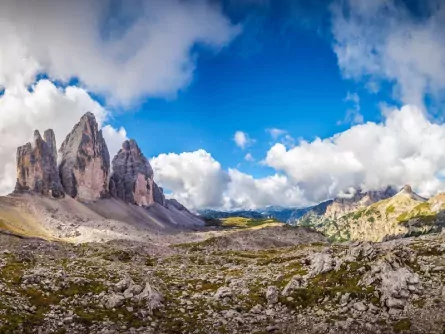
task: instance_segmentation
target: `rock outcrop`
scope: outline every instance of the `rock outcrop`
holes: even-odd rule
[[[56,146],[53,130],[46,130],[44,136],[46,140],[43,140],[38,130],[35,130],[33,144],[29,143],[17,149],[17,181],[15,190],[18,192],[27,191],[31,191],[48,196],[59,197],[63,197],[64,194],[57,167],[57,159],[52,149]]]
[[[62,184],[67,194],[81,201],[93,201],[108,196],[108,180],[110,165],[110,159],[107,146],[93,114],[90,111],[81,118],[80,122],[76,124],[70,134],[68,134],[59,151],[61,158],[59,169]]]
[[[47,144],[48,146],[52,157],[56,163],[56,167],[57,165],[57,159],[58,155],[57,154],[57,148],[54,131],[51,129],[49,129],[44,132],[44,140]]]
[[[137,144],[135,140],[127,140],[114,158],[112,163],[113,169],[113,173],[110,179],[110,194],[115,197],[129,203],[141,206],[149,206],[155,203],[155,202],[165,206],[166,204],[162,189],[157,186],[153,179],[153,170],[149,162],[143,154]]]

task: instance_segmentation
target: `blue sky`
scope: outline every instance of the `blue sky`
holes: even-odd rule
[[[3,24],[0,57],[8,66],[0,66],[0,161],[0,194],[7,194],[15,186],[15,148],[29,141],[34,129],[54,128],[59,144],[86,110],[93,112],[101,126],[110,151],[113,156],[126,138],[135,138],[153,166],[156,180],[169,194],[190,208],[248,209],[276,205],[300,207],[338,196],[348,196],[359,188],[365,191],[408,184],[425,197],[445,190],[445,127],[443,119],[445,88],[445,2],[434,0],[320,0],[314,1],[292,0],[167,0],[59,1],[57,6],[50,0],[26,5],[9,0],[0,2],[0,20]],[[270,129],[282,134],[272,137]]]
[[[318,7],[314,21],[308,16],[304,24],[300,24],[301,15],[294,17],[286,11],[290,3],[285,1],[267,8],[249,7],[238,9],[231,19],[244,23],[243,31],[230,45],[217,54],[196,47],[194,51],[198,56],[193,82],[172,99],[149,99],[128,113],[114,115],[113,124],[124,126],[131,137],[136,138],[148,156],[156,156],[161,153],[194,151],[201,148],[209,152],[226,168],[239,166],[240,170],[258,177],[273,174],[273,170],[259,164],[274,141],[265,129],[276,128],[286,130],[293,138],[311,141],[317,137],[329,137],[351,126],[350,122],[344,121],[348,109],[352,107],[352,103],[344,100],[349,92],[360,95],[360,108],[365,120],[376,121],[381,119],[378,104],[381,100],[381,95],[369,93],[362,84],[343,79],[332,46],[333,41],[326,21],[327,9],[325,4]],[[239,130],[247,133],[257,142],[245,150],[239,149],[233,140],[234,133]],[[257,162],[244,162],[244,157],[249,151]]]

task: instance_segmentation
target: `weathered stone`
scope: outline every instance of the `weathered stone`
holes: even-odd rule
[[[104,304],[107,309],[111,309],[122,306],[123,305],[125,300],[123,296],[117,294],[113,294],[107,298]]]
[[[55,135],[53,130],[51,129],[49,129],[44,132],[44,140],[47,144],[49,148],[51,154],[57,166],[57,149]]]
[[[154,204],[154,192],[153,169],[134,140],[128,140],[123,143],[122,147],[114,158],[112,163],[113,169],[113,173],[110,180],[110,192],[113,197],[119,198],[128,203],[135,204],[141,206],[148,206]]]
[[[218,300],[218,299],[222,299],[228,297],[232,297],[232,291],[230,288],[226,287],[220,287],[216,292],[214,295],[214,298]]]
[[[165,201],[168,208],[169,207],[173,207],[178,210],[181,211],[187,211],[189,210],[175,199],[169,199]]]
[[[266,298],[268,302],[268,304],[274,304],[278,303],[279,292],[276,286],[269,286],[266,291]]]
[[[363,302],[359,301],[361,302],[357,302],[353,304],[353,308],[358,311],[361,312],[363,312],[367,310],[367,307]]]
[[[159,187],[154,181],[153,184],[153,198],[154,202],[160,204],[160,205],[165,206],[167,205],[167,201],[166,200],[163,192],[163,188]]]
[[[123,144],[121,149],[114,158],[112,163],[113,169],[113,173],[110,179],[110,194],[115,197],[129,203],[141,206],[149,206],[155,203],[165,206],[167,205],[163,191],[153,180],[153,170],[149,162],[143,154],[137,144],[135,140],[126,140]]]
[[[381,294],[381,303],[391,309],[403,309],[412,293],[417,291],[420,281],[419,276],[410,269],[406,267],[402,267],[393,257],[388,256],[384,259],[380,260],[372,266],[371,271],[364,276],[359,284],[363,286],[369,286],[377,281],[381,283],[377,288]]]
[[[306,278],[299,275],[294,275],[287,285],[285,287],[282,292],[283,297],[284,296],[287,296],[297,289],[306,287],[307,285],[307,283]]]
[[[309,277],[312,277],[317,275],[320,274],[328,272],[334,269],[335,265],[335,262],[331,255],[327,253],[316,253],[312,255],[310,255],[307,259],[311,265],[309,273]]]
[[[88,112],[81,118],[80,122],[76,124],[70,134],[67,136],[60,149],[61,161],[59,168],[62,184],[66,193],[72,197],[82,201],[93,201],[108,195],[108,178],[110,166],[110,159],[107,146],[93,114]]]
[[[140,294],[135,297],[135,300],[139,302],[144,301],[146,302],[147,307],[150,312],[152,312],[157,309],[162,307],[164,298],[160,292],[147,282],[144,289]]]
[[[48,129],[45,133],[45,138],[50,142],[48,143],[42,138],[38,130],[35,130],[33,144],[29,143],[17,149],[17,181],[15,190],[18,192],[25,191],[31,191],[48,196],[59,197],[64,197],[64,192],[60,180],[58,171],[56,158],[53,153],[53,149],[56,145],[53,131]]]

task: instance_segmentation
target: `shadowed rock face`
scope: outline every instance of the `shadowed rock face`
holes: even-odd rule
[[[121,199],[126,202],[142,206],[149,206],[156,202],[165,206],[165,200],[162,189],[157,186],[153,179],[153,170],[150,164],[134,140],[126,140],[123,144],[122,148],[114,158],[112,163],[113,169],[113,173],[110,179],[110,194],[114,197]]]
[[[44,140],[47,144],[49,148],[51,154],[57,166],[57,149],[54,131],[51,129],[49,129],[44,132]]]
[[[45,140],[43,140],[38,130],[34,131],[34,139],[33,144],[29,143],[17,149],[17,181],[15,190],[18,192],[27,191],[33,191],[48,196],[59,197],[63,197],[64,193],[58,173],[56,157],[53,150],[56,146],[53,130],[49,130],[45,131]]]
[[[88,112],[81,118],[80,122],[76,124],[70,134],[68,134],[59,151],[61,158],[59,169],[62,184],[66,193],[72,197],[82,201],[93,201],[108,196],[108,178],[110,166],[110,159],[107,146],[93,114]]]

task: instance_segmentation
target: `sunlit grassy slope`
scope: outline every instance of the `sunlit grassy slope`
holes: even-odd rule
[[[238,228],[260,228],[285,225],[284,224],[274,219],[255,219],[240,217],[230,217],[228,218],[221,219],[221,226],[225,227]]]

